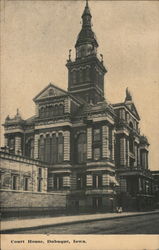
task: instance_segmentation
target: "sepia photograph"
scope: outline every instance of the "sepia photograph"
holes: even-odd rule
[[[47,244],[48,249],[56,249],[55,244],[63,244],[63,250],[71,243],[72,249],[77,250],[88,244],[86,240],[87,235],[126,235],[159,235],[159,76],[159,1],[140,1],[50,0],[2,0],[1,5],[1,137],[0,157],[1,161],[0,172],[1,228],[1,234],[12,237],[10,248],[5,248],[1,250],[16,249],[26,243],[30,249],[34,249],[33,245],[37,242],[36,247]],[[57,235],[47,239],[34,238],[38,235]],[[68,235],[79,235],[69,240]],[[32,235],[25,241],[23,235]],[[62,239],[59,235],[68,236]],[[159,246],[159,240],[154,242]],[[121,249],[117,246],[114,250]],[[86,235],[82,239],[80,235]]]

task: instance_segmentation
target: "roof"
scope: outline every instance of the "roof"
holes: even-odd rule
[[[48,98],[50,97],[54,97],[68,95],[68,92],[60,88],[54,84],[53,83],[49,83],[41,92],[40,90],[40,93],[33,98],[33,101],[36,102],[42,99]]]

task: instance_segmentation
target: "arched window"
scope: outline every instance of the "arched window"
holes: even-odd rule
[[[58,105],[55,105],[55,116],[59,115],[58,114]]]
[[[45,161],[50,163],[51,155],[51,140],[49,135],[46,135],[45,144]]]
[[[39,115],[42,119],[44,116],[44,111],[45,113],[44,107],[41,107],[39,111]]]
[[[52,106],[51,109],[51,115],[54,116],[55,114],[55,106]]]
[[[78,163],[82,163],[86,161],[86,152],[87,154],[86,149],[86,145],[87,147],[86,142],[86,135],[83,133],[82,133],[78,136],[77,141],[77,159]]]
[[[49,115],[49,106],[46,106],[46,111],[45,109],[46,114],[45,112],[46,115],[44,116],[48,117]]]
[[[49,112],[48,110],[48,115],[50,118],[51,114],[51,106],[49,106],[48,108]]]
[[[64,155],[64,142],[63,135],[60,133],[58,137],[58,163],[64,162],[63,161]]]
[[[26,156],[30,158],[34,158],[34,140],[33,139],[29,139],[27,143],[26,144],[25,152]]]
[[[131,122],[130,121],[129,125],[132,130],[133,128],[133,123]]]
[[[52,137],[52,144],[51,142],[52,147],[51,160],[52,163],[56,163],[57,161],[57,139],[55,134],[53,134]]]
[[[59,115],[63,115],[64,111],[64,107],[61,103],[59,106]]]
[[[132,135],[130,135],[129,138],[129,148],[130,152],[132,152],[133,154],[134,150],[134,140]]]
[[[43,136],[40,136],[39,143],[39,159],[42,161],[46,160],[45,159],[45,140]]]

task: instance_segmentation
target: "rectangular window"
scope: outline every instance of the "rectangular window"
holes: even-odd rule
[[[113,128],[109,127],[109,147],[110,155],[110,159],[112,159],[112,151],[113,143],[112,138],[113,132],[112,134],[112,129]]]
[[[95,147],[93,151],[94,160],[99,160],[101,157],[101,148],[99,147]]]
[[[29,178],[25,177],[24,180],[24,190],[27,191],[28,191],[29,187]]]
[[[94,142],[99,141],[100,141],[101,137],[100,129],[94,129],[94,138],[93,136]]]
[[[81,189],[85,188],[86,184],[86,179],[84,175],[77,175],[77,189]]]
[[[54,188],[57,190],[59,190],[63,188],[63,177],[61,176],[55,176],[54,179]]]
[[[40,179],[38,179],[38,192],[41,192],[42,190],[42,180]]]
[[[38,170],[38,176],[41,177],[42,177],[42,169],[40,167]]]
[[[17,190],[18,188],[18,176],[14,175],[12,177],[12,188],[13,190]]]
[[[102,175],[93,175],[93,188],[98,188],[102,187]]]

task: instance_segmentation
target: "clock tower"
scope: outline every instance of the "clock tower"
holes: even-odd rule
[[[84,11],[82,15],[82,26],[81,30],[79,34],[75,45],[76,55],[75,61],[71,61],[71,56],[70,54],[66,65],[68,69],[68,91],[76,97],[85,101],[88,103],[92,103],[94,104],[100,101],[104,101],[104,76],[107,71],[106,70],[103,64],[103,55],[99,60],[97,53],[98,43],[95,34],[92,30],[91,18],[92,18],[88,4],[88,1],[86,1],[86,5]]]

